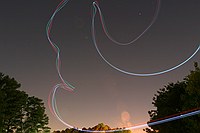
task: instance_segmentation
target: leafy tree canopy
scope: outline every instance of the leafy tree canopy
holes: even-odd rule
[[[200,68],[199,68],[197,63],[194,64],[195,70],[191,71],[189,75],[184,78],[183,81],[175,83],[170,83],[166,86],[164,86],[164,88],[159,89],[153,98],[153,102],[152,103],[156,108],[155,110],[151,110],[148,112],[150,117],[150,120],[155,120],[168,116],[175,114],[176,114],[193,109],[200,109]],[[144,130],[148,133],[157,133],[155,132],[162,133],[196,133],[200,131],[200,115],[196,115],[194,116],[193,116],[178,120],[158,125],[152,126],[151,125],[151,129],[146,129]]]
[[[49,131],[49,128],[45,126],[48,124],[48,118],[46,114],[45,113],[45,109],[44,104],[41,99],[40,99],[36,97],[30,97],[23,91],[18,90],[21,86],[15,79],[0,73],[0,133],[10,133],[14,132],[19,133],[33,133],[41,131]]]

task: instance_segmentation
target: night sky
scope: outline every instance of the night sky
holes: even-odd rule
[[[132,125],[145,122],[149,120],[148,111],[153,109],[152,99],[157,90],[170,82],[175,82],[184,78],[193,68],[193,61],[200,61],[200,55],[199,53],[187,63],[178,69],[162,75],[147,77],[140,77],[127,75],[115,70],[103,61],[95,49],[92,39],[91,32],[92,0],[72,0],[56,15],[53,25],[51,37],[57,44],[61,50],[61,54],[62,66],[61,71],[64,78],[76,87],[74,94],[60,89],[57,94],[58,107],[61,115],[65,121],[77,127],[91,127],[101,122],[104,122],[112,127]],[[46,107],[46,112],[50,118],[50,122],[49,126],[53,129],[65,129],[66,127],[55,118],[50,112],[47,106],[47,99],[49,92],[55,84],[60,83],[55,64],[56,55],[49,43],[46,37],[45,27],[50,17],[61,0],[23,0],[11,1],[3,0],[0,5],[0,71],[14,78],[22,84],[21,89],[32,95],[36,96],[44,100]],[[97,43],[103,54],[112,64],[129,71],[139,73],[149,73],[164,70],[176,65],[182,62],[190,56],[197,48],[200,44],[200,19],[199,15],[200,9],[200,0],[161,0],[160,12],[156,21],[152,26],[139,40],[132,44],[127,46],[119,46],[110,41],[105,35],[103,31],[98,16],[96,20],[96,31]],[[99,0],[99,5],[102,11],[108,31],[117,41],[124,42],[130,41],[139,35],[148,26],[152,19],[155,11],[156,4],[156,0]]]

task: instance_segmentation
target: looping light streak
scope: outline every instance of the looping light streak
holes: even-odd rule
[[[141,33],[135,38],[128,42],[124,43],[116,41],[109,33],[105,23],[104,18],[98,3],[97,1],[93,2],[93,21],[96,14],[97,10],[98,10],[99,15],[103,30],[107,37],[113,42],[119,45],[126,45],[133,44],[135,42],[146,33],[155,22],[158,16],[160,9],[160,0],[156,0],[157,2],[155,3],[157,3],[154,15],[152,21],[150,23],[142,33]]]
[[[92,24],[92,29],[91,27],[92,33],[92,37],[96,50],[100,56],[108,65],[116,70],[125,74],[126,74],[134,76],[153,76],[163,74],[171,71],[176,69],[180,67],[186,63],[197,54],[200,48],[200,44],[198,47],[192,55],[185,60],[179,64],[175,66],[165,70],[151,73],[140,73],[130,72],[122,69],[118,67],[117,67],[108,61],[103,55],[99,49],[96,41],[95,28],[95,17],[97,13],[98,10],[101,19],[103,18],[102,15],[100,8],[97,2],[93,2],[93,6],[94,10],[93,9]],[[103,30],[105,26],[104,25],[103,21],[101,20],[103,26]],[[107,36],[107,32],[105,32]],[[142,36],[144,34],[143,32]],[[148,28],[150,28],[149,26]],[[145,31],[146,33],[146,30]]]
[[[61,68],[60,50],[59,48],[51,39],[50,35],[53,22],[54,18],[59,11],[70,1],[68,0],[62,0],[58,5],[49,20],[46,27],[46,32],[47,38],[50,44],[54,50],[57,56],[56,57],[56,67],[61,83],[54,86],[50,92],[48,99],[48,105],[51,112],[58,120],[68,127],[71,128],[81,131],[90,132],[104,132],[102,131],[99,131],[85,130],[73,128],[76,127],[64,121],[59,113],[57,106],[56,99],[56,93],[59,87],[66,90],[72,92],[74,91],[75,87],[73,86],[68,82],[64,80],[61,74],[60,68]],[[136,76],[151,76],[165,73],[173,70],[183,65],[196,55],[200,48],[200,44],[199,46],[195,52],[187,59],[183,62],[176,66],[171,68],[164,71],[156,72],[155,73],[139,74],[126,71],[116,67],[106,60],[102,54],[101,53],[98,47],[96,42],[95,29],[95,18],[97,11],[99,12],[102,25],[103,28],[105,33],[109,39],[119,45],[127,45],[132,43],[136,41],[152,26],[156,19],[157,18],[160,6],[160,0],[157,0],[157,5],[155,13],[151,23],[149,25],[140,35],[131,41],[126,43],[124,43],[118,42],[111,37],[108,32],[106,28],[100,8],[97,2],[93,2],[93,6],[92,27],[92,36],[95,47],[97,51],[103,60],[109,65],[113,68],[123,73]],[[139,124],[135,126],[129,127],[123,129],[111,130],[104,131],[105,132],[110,132],[126,130],[132,130],[149,126],[151,126],[176,120],[195,115],[200,114],[200,109],[196,110],[194,110],[171,116],[166,117],[162,119],[155,120],[151,122],[146,122],[143,124]]]
[[[62,0],[57,7],[50,19],[47,24],[46,28],[46,32],[47,38],[49,42],[54,50],[57,56],[56,59],[56,67],[58,74],[58,75],[62,82],[63,83],[59,85],[65,86],[63,87],[69,91],[73,91],[75,87],[73,86],[68,82],[64,80],[62,76],[60,71],[61,65],[60,54],[60,50],[58,46],[52,41],[50,35],[53,21],[56,14],[67,4],[69,0]]]

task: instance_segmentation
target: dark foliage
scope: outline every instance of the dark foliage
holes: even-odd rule
[[[197,63],[195,63],[195,70],[190,72],[190,74],[183,79],[183,81],[175,83],[171,83],[166,86],[158,91],[157,92],[153,98],[153,102],[151,103],[157,108],[154,110],[152,110],[148,112],[150,117],[150,121],[154,120],[158,120],[174,114],[179,114],[182,112],[196,109],[196,110],[200,109],[200,68],[199,68]],[[195,133],[200,132],[200,115],[194,115],[196,116],[189,117],[182,119],[162,124],[153,126],[151,126],[151,129],[146,129],[144,130],[148,133],[157,133],[155,132],[162,133]]]
[[[44,104],[41,99],[39,99],[35,97],[30,97],[23,91],[17,90],[20,88],[20,84],[13,78],[8,77],[10,76],[5,76],[4,74],[0,73],[0,133],[10,133],[14,132],[19,133],[31,133],[41,131],[46,131],[50,128],[44,126],[48,124],[48,118],[46,114],[45,113],[45,109]]]

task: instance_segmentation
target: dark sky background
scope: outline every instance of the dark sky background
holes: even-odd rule
[[[129,76],[113,69],[102,60],[96,51],[91,36],[91,22],[92,4],[93,0],[71,0],[57,15],[54,22],[51,36],[53,41],[57,43],[61,50],[62,69],[61,70],[64,78],[76,87],[74,94],[61,90],[58,91],[57,97],[59,111],[65,121],[77,127],[91,127],[101,122],[104,122],[112,127],[123,126],[129,124],[137,124],[150,120],[147,111],[154,108],[151,103],[153,97],[157,90],[170,82],[175,82],[184,78],[193,68],[193,61],[199,61],[200,57],[199,53],[186,64],[178,69],[168,73],[156,76],[146,77]],[[0,71],[13,77],[23,85],[21,89],[30,94],[43,99],[47,108],[46,111],[50,119],[49,126],[53,129],[65,129],[65,126],[56,119],[50,112],[47,106],[47,101],[48,93],[54,85],[60,82],[57,73],[55,65],[55,60],[56,56],[46,37],[45,28],[48,21],[60,0],[23,0],[11,1],[3,0],[0,5]],[[119,46],[109,41],[103,32],[98,18],[96,19],[97,41],[98,45],[102,52],[109,61],[118,66],[129,71],[139,73],[149,73],[164,70],[176,65],[186,59],[196,50],[200,43],[200,19],[199,15],[200,9],[200,0],[161,0],[160,12],[154,25],[136,42],[127,46]],[[99,0],[100,7],[104,15],[106,24],[109,32],[117,41],[126,42],[138,36],[148,25],[151,21],[156,7],[156,0]],[[127,118],[120,118],[126,111]]]

